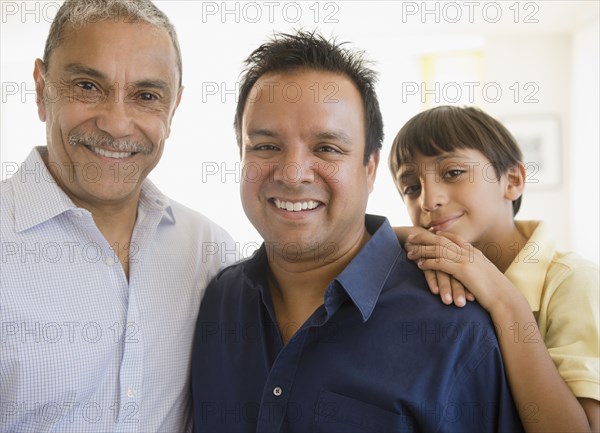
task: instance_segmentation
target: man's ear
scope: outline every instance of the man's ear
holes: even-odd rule
[[[41,121],[46,121],[46,113],[44,100],[45,82],[44,71],[45,67],[43,61],[40,59],[36,59],[34,66],[33,77],[35,82],[36,92],[36,101],[38,109],[38,115]]]
[[[508,169],[504,176],[506,177],[505,198],[511,201],[518,199],[522,194],[525,186],[526,176],[526,171],[523,163],[519,162],[519,163]]]
[[[181,101],[181,99],[184,88],[185,87],[181,86],[179,87],[177,95],[174,108],[173,109],[170,116],[169,121],[167,133],[165,138],[169,138],[171,131],[171,124],[175,113]]]
[[[179,90],[178,91],[175,108],[174,109],[174,113],[175,111],[179,105],[181,101],[182,93],[183,95],[184,86],[180,86]]]
[[[372,152],[367,163],[366,168],[367,180],[369,194],[373,191],[375,179],[376,179],[376,173],[380,158],[380,150],[376,150]]]

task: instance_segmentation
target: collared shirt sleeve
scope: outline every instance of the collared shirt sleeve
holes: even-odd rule
[[[573,253],[562,253],[557,251],[554,240],[543,222],[535,221],[516,221],[517,228],[529,240],[505,274],[526,297],[534,315],[542,338],[561,376],[576,396],[600,400],[600,384],[599,311],[600,307],[599,292],[599,275],[598,266]],[[521,337],[527,339],[527,324],[524,324],[525,331]]]
[[[581,264],[576,268],[570,267],[564,263],[554,265],[546,277],[550,282],[547,288],[553,293],[544,306],[547,313],[544,318],[545,322],[543,337],[550,354],[564,380],[576,396],[600,400],[599,317],[599,270],[592,264]]]

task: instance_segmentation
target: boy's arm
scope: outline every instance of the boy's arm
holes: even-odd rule
[[[416,259],[420,268],[426,270],[441,270],[461,281],[475,296],[479,302],[490,314],[495,325],[511,389],[524,426],[527,432],[583,431],[588,433],[593,419],[588,420],[587,414],[557,369],[542,337],[528,302],[518,289],[480,251],[465,243],[456,235],[446,234],[442,236],[428,233],[411,237],[410,243],[431,246],[414,252],[408,256]],[[555,324],[557,338],[565,333],[563,325],[567,326],[566,321]],[[556,305],[568,311],[569,307],[565,299]],[[566,351],[570,348],[560,346]]]
[[[583,408],[586,414],[589,421],[592,432],[596,433],[600,433],[600,401],[589,398],[577,398]]]

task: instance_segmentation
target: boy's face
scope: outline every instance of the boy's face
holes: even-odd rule
[[[413,162],[402,165],[396,175],[395,181],[406,205],[413,224],[435,232],[444,231],[457,234],[480,248],[491,248],[500,242],[506,228],[513,224],[512,202],[521,194],[522,188],[515,187],[517,171],[510,170],[498,179],[492,163],[480,152],[473,149],[456,149],[455,151],[433,156],[417,154]]]

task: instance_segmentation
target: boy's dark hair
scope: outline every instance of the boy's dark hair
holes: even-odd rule
[[[523,155],[516,141],[508,130],[499,122],[481,110],[473,107],[440,106],[420,113],[409,120],[401,129],[394,140],[389,158],[389,164],[394,180],[402,165],[413,161],[417,152],[427,156],[434,156],[457,149],[473,149],[482,153],[491,162],[498,180],[509,169],[522,162]],[[520,210],[521,196],[513,202],[513,217]]]
[[[383,140],[383,123],[375,88],[377,76],[375,72],[367,66],[369,62],[363,58],[363,52],[353,52],[341,46],[345,43],[338,43],[334,40],[328,41],[323,36],[310,32],[299,31],[295,34],[275,34],[271,40],[263,44],[253,52],[244,62],[246,66],[242,74],[234,124],[238,146],[242,146],[241,132],[243,111],[251,90],[260,77],[267,73],[280,72],[291,72],[304,69],[338,73],[349,77],[361,94],[365,116],[365,128],[366,132],[365,143],[364,163],[367,163],[372,153],[381,149]]]

